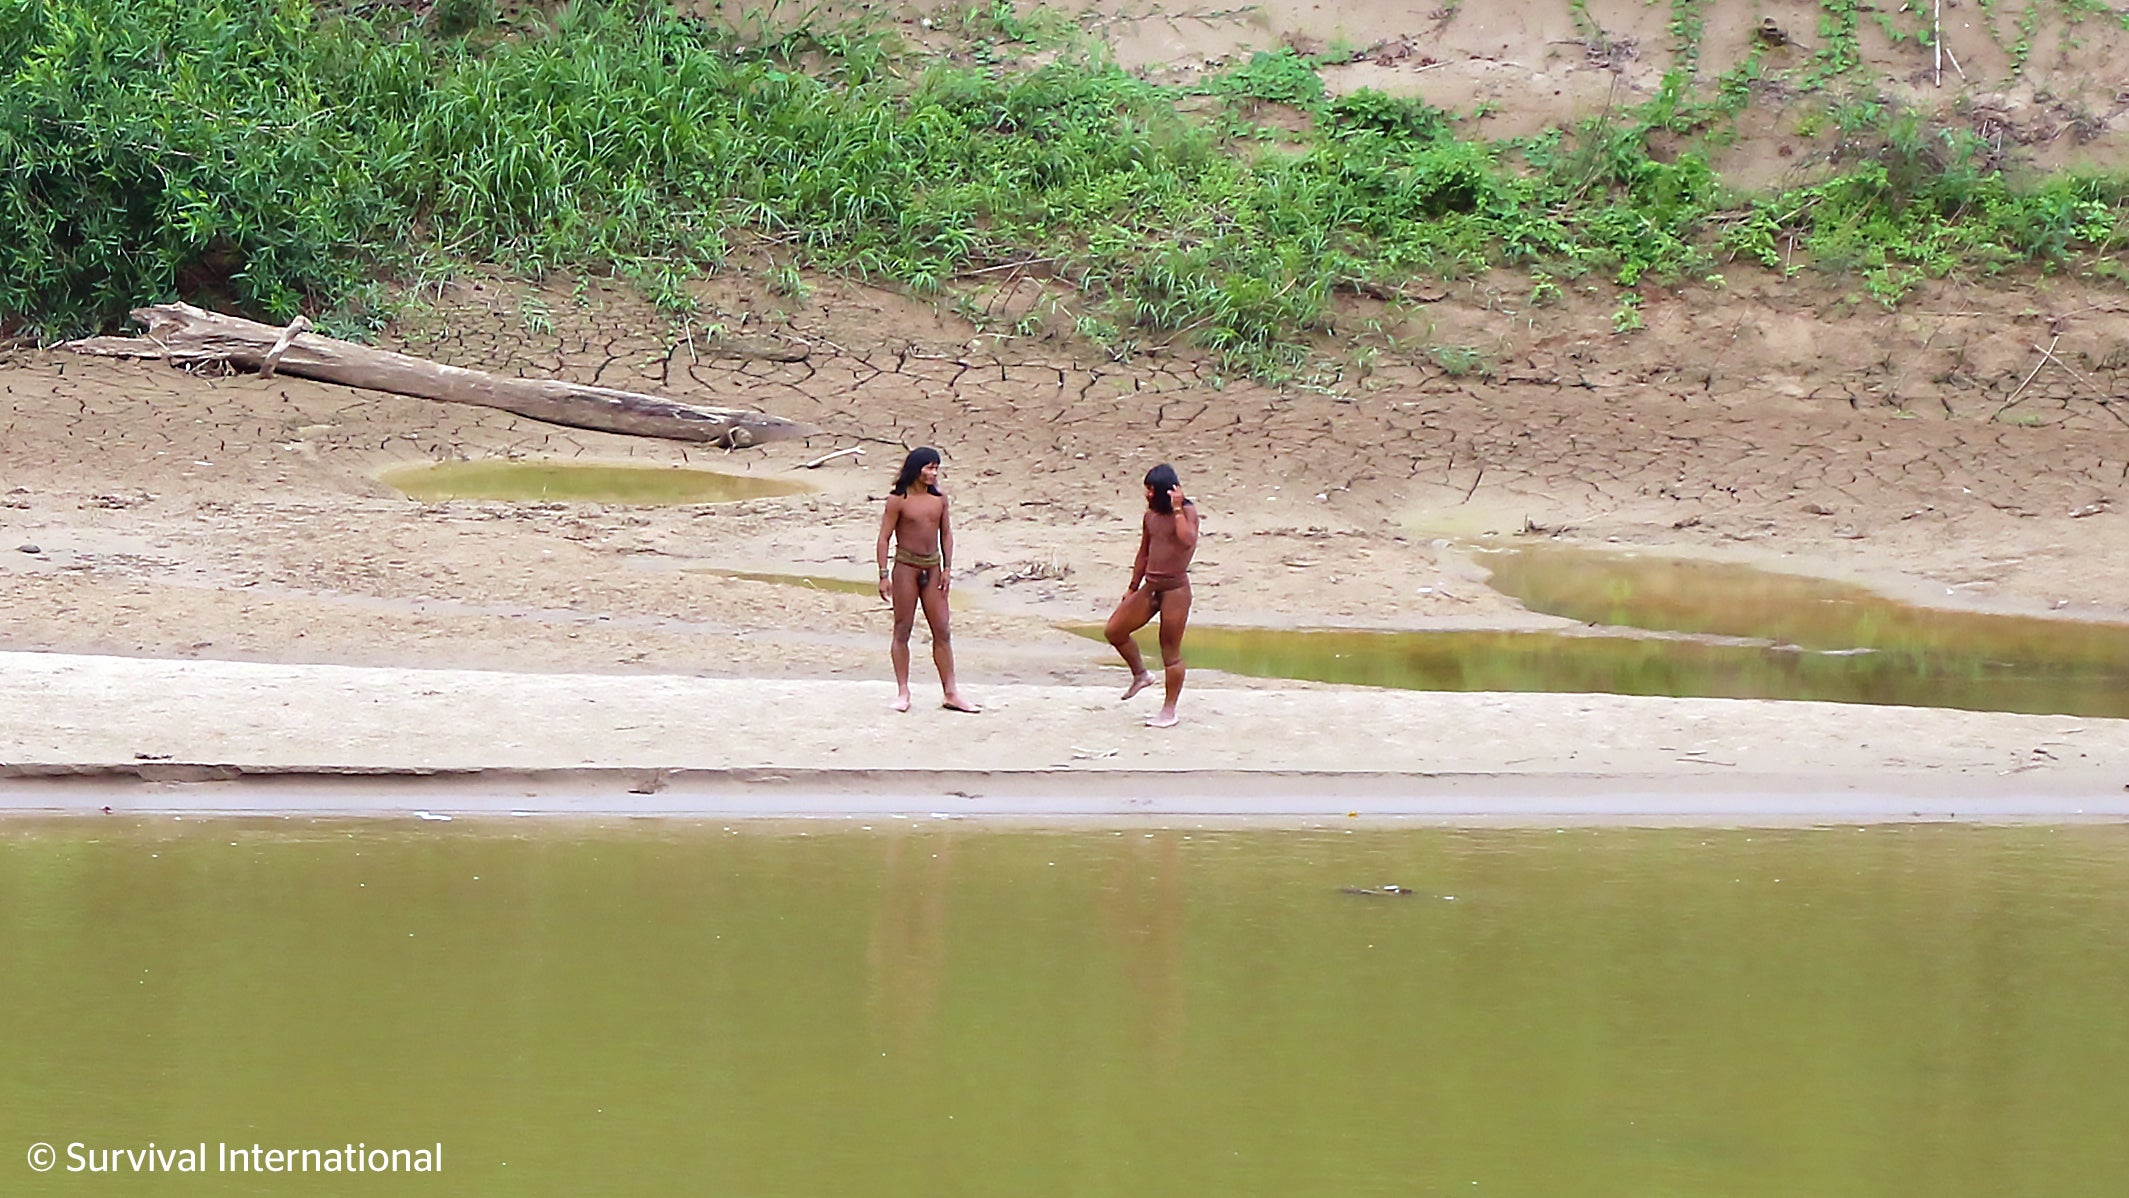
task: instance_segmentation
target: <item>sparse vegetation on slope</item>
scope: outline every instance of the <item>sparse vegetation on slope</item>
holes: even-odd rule
[[[2090,262],[2120,248],[2128,184],[2094,177],[2016,181],[1976,137],[1868,103],[1832,113],[1840,148],[1818,181],[1774,196],[1731,196],[1691,143],[1750,101],[1749,81],[1726,80],[1704,96],[1677,72],[1651,102],[1529,139],[1488,143],[1459,138],[1451,113],[1370,91],[1328,96],[1312,62],[1290,51],[1259,55],[1185,92],[1142,80],[1069,43],[1032,65],[1010,50],[1059,30],[999,8],[977,12],[990,62],[923,59],[874,29],[808,27],[752,41],[652,3],[576,4],[559,21],[495,36],[479,15],[443,23],[323,14],[302,0],[0,0],[0,318],[47,333],[114,323],[133,305],[217,289],[258,315],[324,314],[345,330],[377,316],[387,280],[460,262],[494,262],[532,274],[563,267],[621,272],[675,310],[687,306],[686,278],[718,267],[736,247],[942,296],[993,272],[1036,273],[1067,285],[1069,298],[1042,314],[1125,353],[1133,342],[1187,338],[1261,374],[1291,368],[1341,292],[1396,298],[1417,277],[1459,277],[1496,264],[1536,269],[1538,281],[1598,276],[1629,288],[1694,278],[1737,256],[1771,268],[1852,271],[1889,305],[1925,276]],[[1681,45],[1698,38],[1697,5],[1674,4]]]

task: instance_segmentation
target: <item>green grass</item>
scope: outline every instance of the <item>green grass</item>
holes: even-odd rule
[[[1832,115],[1844,147],[1823,180],[1777,196],[1729,195],[1695,145],[1751,100],[1749,82],[1723,81],[1705,95],[1681,71],[1648,103],[1515,143],[1464,140],[1451,116],[1420,101],[1367,92],[1330,97],[1312,62],[1285,50],[1240,64],[1185,94],[1124,73],[1075,41],[1070,24],[992,4],[967,10],[961,23],[996,44],[1048,46],[1044,64],[945,62],[908,53],[884,30],[787,22],[780,33],[724,31],[652,3],[577,3],[560,20],[457,37],[399,18],[333,17],[296,0],[0,0],[0,322],[46,334],[116,325],[129,307],[191,293],[277,320],[305,311],[344,331],[376,322],[391,283],[467,263],[496,263],[533,277],[559,268],[625,275],[674,312],[689,308],[686,280],[718,269],[739,249],[774,260],[779,287],[803,299],[802,269],[844,274],[945,298],[976,271],[1034,262],[1079,293],[1071,323],[1121,357],[1139,343],[1189,340],[1222,356],[1228,369],[1278,377],[1297,368],[1345,294],[1392,292],[1415,276],[1454,278],[1501,266],[1533,270],[1534,293],[1560,279],[1602,278],[1636,292],[1701,277],[1727,258],[1855,273],[1886,304],[1926,277],[2028,264],[2070,266],[2120,248],[2125,184],[2100,178],[2015,182],[1965,134],[1925,126],[1883,104],[1851,105]],[[1855,5],[1827,0],[1826,15],[1852,33]],[[1688,40],[1697,4],[1673,6]]]

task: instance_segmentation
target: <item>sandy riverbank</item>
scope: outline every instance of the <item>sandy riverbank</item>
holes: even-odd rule
[[[506,813],[717,815],[882,814],[1012,817],[1281,817],[1360,814],[1444,818],[1758,819],[2077,818],[2129,815],[2129,721],[1821,704],[1586,695],[1452,694],[1205,685],[1190,694],[1187,723],[1167,731],[1142,726],[1148,698],[1120,705],[1113,688],[1021,684],[975,688],[987,711],[968,717],[929,706],[892,714],[887,682],[427,670],[0,653],[9,686],[0,755],[0,811]]]

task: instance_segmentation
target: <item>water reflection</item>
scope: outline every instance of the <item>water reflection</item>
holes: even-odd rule
[[[1166,830],[1123,840],[1127,850],[1113,858],[1101,896],[1103,922],[1113,954],[1133,997],[1135,1048],[1160,1077],[1170,1076],[1180,1063],[1187,1023],[1183,942],[1186,888],[1181,833]]]
[[[940,995],[947,969],[947,875],[951,868],[952,834],[918,839],[896,832],[885,836],[881,896],[867,947],[868,1001],[876,1026],[898,1054],[921,1052],[934,1033]]]
[[[1762,831],[1657,830],[1020,833],[910,826],[893,833],[778,834],[680,824],[513,835],[464,821],[445,829],[336,824],[259,826],[100,823],[12,824],[0,847],[1,1140],[446,1143],[436,1194],[1233,1194],[1466,1194],[1635,1196],[1647,1193],[2112,1197],[2129,1168],[2118,1113],[2129,1099],[2129,962],[2118,929],[2129,925],[2129,829],[1936,827]],[[8,1193],[70,1193],[77,1179],[17,1174]],[[157,1194],[229,1193],[213,1177],[157,1179]],[[1416,890],[1396,899],[1344,893],[1388,882]]]

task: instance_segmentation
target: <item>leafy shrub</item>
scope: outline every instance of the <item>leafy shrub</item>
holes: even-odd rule
[[[497,14],[494,0],[436,0],[430,12],[430,24],[440,34],[447,37],[459,37],[485,28],[494,22]]]
[[[1230,96],[1246,100],[1283,104],[1311,110],[1324,101],[1326,89],[1315,68],[1289,48],[1283,47],[1275,52],[1257,52],[1245,63],[1214,75],[1206,81],[1205,89],[1213,94]]]
[[[1359,135],[1374,135],[1422,145],[1448,137],[1452,132],[1448,113],[1416,97],[1393,97],[1371,89],[1362,89],[1329,102],[1324,129],[1332,138],[1347,138]]]

